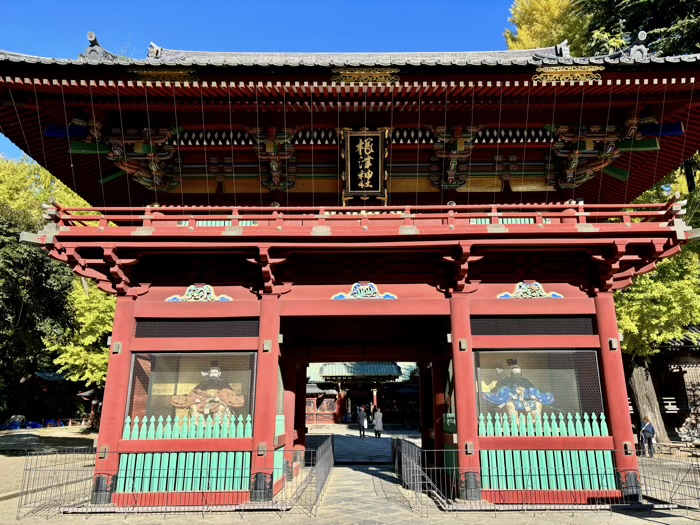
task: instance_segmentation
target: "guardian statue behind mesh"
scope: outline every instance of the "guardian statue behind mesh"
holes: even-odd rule
[[[171,398],[171,404],[176,408],[189,410],[191,416],[229,416],[233,415],[235,409],[243,407],[245,402],[244,396],[235,393],[230,384],[221,379],[221,372],[216,361],[213,361],[210,369],[201,373],[207,378],[200,383],[187,395],[176,395]]]

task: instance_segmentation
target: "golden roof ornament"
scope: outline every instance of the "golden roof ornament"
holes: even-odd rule
[[[601,75],[597,72],[605,70],[603,66],[563,66],[541,67],[537,68],[537,74],[532,77],[533,82],[563,83],[570,82],[585,82],[601,80]]]
[[[342,82],[349,83],[353,82],[360,83],[383,83],[387,84],[399,82],[399,77],[394,74],[400,71],[396,68],[338,68],[331,71],[336,74],[330,79],[334,82]]]

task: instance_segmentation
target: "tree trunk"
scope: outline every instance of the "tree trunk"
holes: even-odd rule
[[[661,443],[666,443],[670,441],[664,425],[654,386],[648,369],[646,363],[642,365],[635,363],[632,366],[632,372],[630,378],[630,386],[632,391],[634,404],[638,412],[639,419],[642,420],[647,415],[656,430],[656,440]],[[637,427],[637,435],[641,429]]]

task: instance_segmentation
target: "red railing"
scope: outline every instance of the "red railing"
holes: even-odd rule
[[[606,229],[635,228],[648,229],[652,222],[656,227],[673,225],[675,219],[684,213],[682,203],[672,201],[667,203],[627,205],[599,204],[531,204],[446,206],[332,207],[200,207],[190,206],[123,208],[48,208],[48,217],[62,227],[81,227],[100,228],[105,231],[115,227],[165,229],[176,228],[180,231],[207,231],[224,228],[230,229],[232,234],[250,234],[257,235],[268,232],[303,233],[326,235],[340,231],[357,230],[373,233],[411,234],[449,231],[454,229],[491,232],[506,229],[513,232],[536,229],[555,230],[559,228],[587,231],[579,225],[595,225]]]

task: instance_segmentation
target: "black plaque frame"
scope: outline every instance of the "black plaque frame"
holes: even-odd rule
[[[357,131],[347,130],[342,130],[344,141],[343,155],[345,160],[345,170],[343,176],[345,183],[343,194],[344,202],[356,197],[365,200],[371,197],[375,197],[379,200],[386,201],[386,179],[385,160],[387,151],[386,144],[387,130],[370,131],[366,130]],[[362,158],[357,148],[361,141],[368,138],[373,139],[373,158],[369,168],[373,174],[370,182],[372,187],[362,187],[362,183],[368,181],[359,177],[361,169],[360,164]]]

